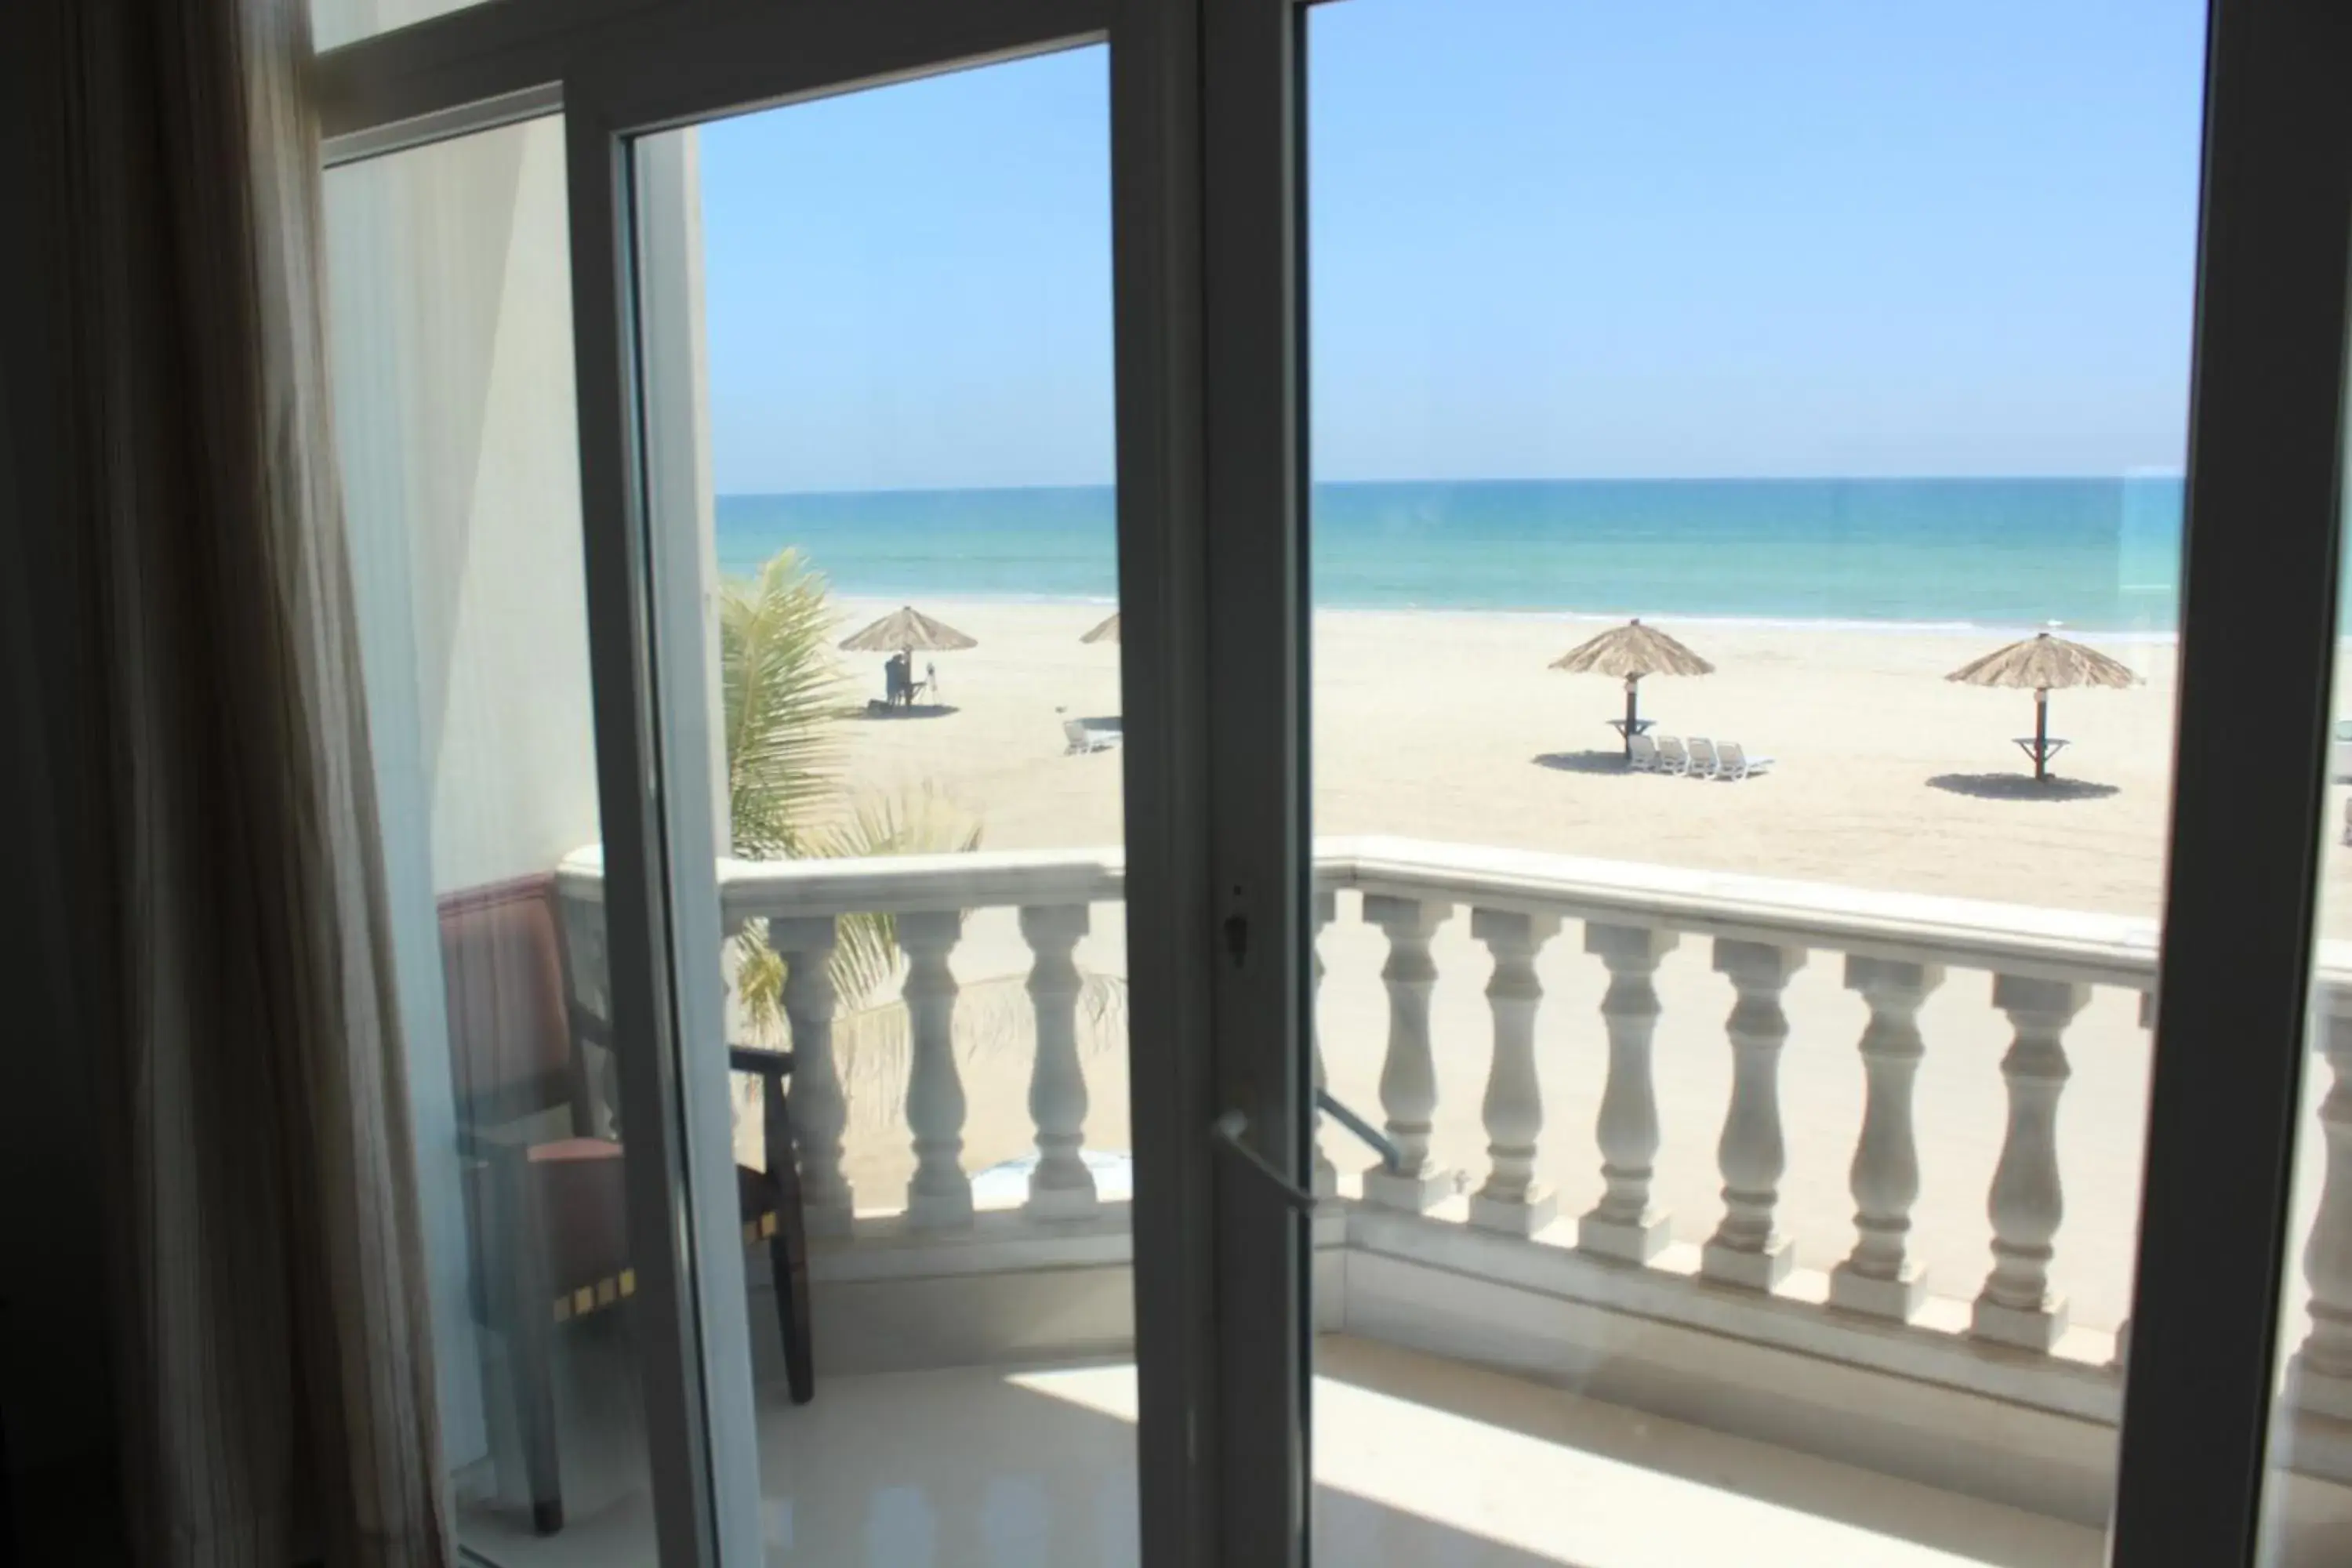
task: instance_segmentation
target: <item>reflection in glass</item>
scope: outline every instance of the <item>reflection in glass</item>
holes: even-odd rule
[[[543,119],[330,171],[325,184],[337,416],[407,1057],[440,1390],[440,1428],[465,1546],[495,1560],[587,1519],[603,1540],[641,1560],[653,1552],[647,1458],[632,1333],[635,1285],[622,1193],[626,1151],[613,1102],[601,898],[579,855],[600,839],[574,429],[562,124]]]

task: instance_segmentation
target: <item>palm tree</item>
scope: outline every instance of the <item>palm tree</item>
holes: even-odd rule
[[[830,646],[837,619],[825,579],[789,548],[772,558],[752,579],[728,582],[721,590],[719,617],[731,854],[745,858],[858,858],[898,854],[969,851],[979,847],[982,828],[935,789],[925,787],[898,797],[850,795],[843,773],[844,747],[840,721],[847,689]],[[894,931],[888,916],[866,914],[843,918],[833,963],[835,984],[845,1004],[853,1007],[879,989],[896,964]],[[764,923],[754,921],[736,942],[736,984],[747,1020],[762,1037],[780,1037],[784,961],[767,942]]]

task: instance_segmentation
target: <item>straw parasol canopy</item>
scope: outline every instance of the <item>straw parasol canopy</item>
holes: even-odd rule
[[[976,639],[906,605],[844,640],[839,646],[846,651],[875,652],[953,651],[976,647]]]
[[[1573,673],[1594,673],[1622,679],[1627,702],[1622,729],[1629,759],[1633,736],[1639,731],[1637,682],[1648,675],[1699,676],[1713,672],[1715,667],[1677,640],[1635,618],[1624,626],[1606,631],[1570,650],[1549,667]]]
[[[1982,687],[2033,690],[2036,703],[2036,732],[2031,742],[2018,741],[2033,759],[2035,779],[2047,781],[2047,762],[2066,742],[2052,742],[2047,731],[2048,694],[2052,689],[2089,687],[2121,689],[2139,684],[2141,679],[2126,666],[2097,650],[2043,631],[1973,660],[1947,676],[1947,680]]]
[[[1111,616],[1083,636],[1081,639],[1083,643],[1093,644],[1107,642],[1118,646],[1121,641],[1121,617],[1119,613],[1114,612]]]

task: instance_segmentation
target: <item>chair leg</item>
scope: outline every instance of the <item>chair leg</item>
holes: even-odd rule
[[[534,1531],[542,1536],[559,1532],[563,1524],[553,1371],[551,1303],[541,1296],[535,1314],[524,1301],[512,1352],[513,1386]],[[533,1317],[541,1320],[535,1328],[527,1325]]]
[[[807,1404],[814,1398],[814,1380],[807,1263],[807,1244],[797,1170],[788,1161],[778,1174],[778,1225],[768,1247],[791,1398],[794,1404]]]
[[[557,1414],[555,1405],[553,1295],[542,1247],[543,1240],[530,1196],[526,1168],[520,1159],[501,1161],[502,1237],[507,1267],[502,1270],[507,1296],[500,1313],[506,1332],[509,1374],[534,1530],[542,1536],[558,1532],[563,1524]]]

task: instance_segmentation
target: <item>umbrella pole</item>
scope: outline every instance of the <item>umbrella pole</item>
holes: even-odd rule
[[[1623,737],[1624,755],[1629,763],[1631,756],[1631,741],[1635,733],[1638,716],[1638,677],[1630,677],[1625,682],[1626,696]]]
[[[2035,695],[2036,706],[2036,731],[2034,752],[2036,782],[2046,782],[2047,732],[2047,713],[2048,695],[2047,689],[2037,689]]]

